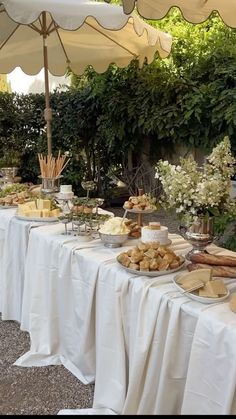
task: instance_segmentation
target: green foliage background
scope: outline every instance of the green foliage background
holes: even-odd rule
[[[146,142],[150,145],[148,158],[151,164],[168,153],[177,150],[180,144],[190,149],[194,147],[207,153],[225,135],[229,135],[233,150],[236,154],[236,30],[226,27],[216,14],[202,25],[193,25],[183,20],[178,9],[173,9],[165,19],[149,23],[172,34],[173,38],[173,46],[170,58],[161,61],[158,57],[153,63],[140,69],[135,61],[126,69],[118,69],[114,64],[103,74],[97,75],[90,66],[82,77],[71,75],[72,87],[65,92],[55,92],[51,94],[51,105],[53,109],[53,153],[59,149],[70,152],[72,158],[64,178],[73,184],[74,189],[78,192],[82,177],[96,178],[100,179],[100,192],[105,193],[107,189],[107,176],[114,167],[121,173],[127,162],[128,154],[132,151],[133,165],[139,165]],[[43,115],[44,103],[44,95],[23,95],[0,93],[0,155],[9,161],[21,157],[20,173],[24,179],[36,182],[39,171],[36,153],[46,151],[46,139]]]

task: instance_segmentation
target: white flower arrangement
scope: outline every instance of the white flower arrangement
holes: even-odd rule
[[[161,200],[162,205],[167,209],[174,208],[177,214],[182,218],[190,218],[201,215],[219,215],[236,211],[236,202],[230,198],[231,177],[233,176],[235,171],[234,167],[236,160],[232,154],[230,141],[228,137],[224,137],[224,139],[214,148],[212,152],[207,158],[200,171],[197,164],[192,155],[186,158],[180,158],[180,165],[175,165],[171,164],[167,161],[160,160],[156,167],[156,173],[155,177],[159,179],[162,185],[163,193]]]

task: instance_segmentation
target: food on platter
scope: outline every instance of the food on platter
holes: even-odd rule
[[[207,269],[207,268],[200,271],[193,271],[185,273],[178,275],[175,281],[183,290],[183,291],[192,293],[200,297],[212,298],[216,298],[228,295],[228,290],[224,284],[223,280],[219,279],[212,280],[212,269]]]
[[[75,214],[89,214],[93,212],[97,207],[103,204],[104,200],[101,198],[95,198],[81,197],[77,197],[79,198],[75,198],[72,200],[73,204],[72,212]]]
[[[110,215],[106,214],[102,214],[90,213],[89,214],[83,213],[79,214],[75,214],[72,212],[68,214],[62,214],[60,218],[68,217],[72,219],[70,220],[78,223],[81,225],[85,223],[91,225],[91,227],[95,227],[104,224],[109,218],[110,220]]]
[[[61,212],[60,208],[57,207],[53,201],[54,200],[46,199],[35,199],[23,204],[19,204],[18,206],[17,215],[30,218],[44,218],[57,217],[59,216]]]
[[[16,183],[9,185],[5,185],[5,186],[1,192],[0,190],[0,197],[4,196],[8,194],[21,192],[25,191],[29,189],[29,186],[26,184],[22,183]]]
[[[103,234],[116,235],[125,234],[126,236],[129,232],[130,231],[127,226],[126,226],[124,221],[123,218],[119,217],[113,217],[111,218],[105,222],[99,231]]]
[[[0,206],[7,206],[7,207],[11,206],[13,207],[31,200],[32,196],[29,185],[25,184],[14,184],[4,188],[0,193]]]
[[[236,313],[236,293],[232,293],[231,296],[229,303],[230,309],[234,312]]]
[[[219,255],[215,255],[207,253],[197,253],[199,254],[194,254],[190,256],[190,258],[191,262],[196,263],[214,265],[225,266],[229,266],[236,267],[236,257],[230,256]]]
[[[176,282],[181,285],[184,289],[188,289],[189,288],[196,283],[200,283],[204,285],[206,283],[212,279],[212,269],[203,269],[199,271],[190,272],[186,272],[181,275]]]
[[[168,234],[168,227],[164,226],[163,226],[158,222],[150,222],[148,226],[143,226],[141,229],[141,238],[142,242],[146,242],[155,241],[159,242],[162,245],[166,245],[169,243]]]
[[[135,210],[140,211],[155,210],[156,208],[156,199],[147,194],[143,194],[139,196],[130,196],[128,200],[129,201],[125,201],[123,207],[128,210]]]
[[[211,268],[212,270],[212,276],[215,277],[236,278],[236,267],[228,266],[213,265],[201,263],[190,263],[189,265],[188,263],[187,269],[190,271],[200,270],[202,269]]]
[[[129,231],[128,237],[133,238],[137,238],[141,237],[141,226],[136,221],[128,219],[125,219],[124,222],[127,227],[128,227]]]
[[[132,248],[126,252],[122,252],[117,258],[118,262],[125,267],[131,269],[138,271],[150,272],[151,271],[170,271],[174,269],[177,269],[182,266],[185,260],[183,256],[177,255],[172,249],[161,246],[159,243],[155,242],[144,243],[140,242],[138,245]]]

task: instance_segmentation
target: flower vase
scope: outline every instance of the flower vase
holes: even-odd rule
[[[191,255],[199,253],[207,253],[206,247],[213,242],[215,238],[214,233],[214,216],[196,216],[191,223],[185,226],[180,226],[179,229],[181,236],[191,244],[193,248],[186,256],[187,260],[191,260]]]

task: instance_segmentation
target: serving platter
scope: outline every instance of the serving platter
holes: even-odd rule
[[[19,205],[0,205],[0,209],[16,209],[18,206]]]
[[[170,274],[180,270],[186,265],[186,261],[184,260],[182,264],[177,267],[178,268],[173,269],[158,271],[146,271],[130,269],[131,268],[126,267],[123,265],[116,259],[117,263],[124,269],[128,272],[141,276],[144,276],[155,277]]]
[[[178,279],[180,278],[181,274],[177,274],[172,280],[173,280],[173,282],[180,292],[187,296],[191,299],[199,302],[204,304],[208,304],[221,302],[228,298],[230,294],[229,290],[226,291],[228,291],[226,295],[224,295],[221,297],[214,298],[208,297],[204,297],[194,294],[191,292],[185,292],[184,288],[181,287],[177,282]]]
[[[20,220],[27,221],[44,222],[57,222],[59,221],[58,217],[29,217],[16,214],[15,217]]]
[[[149,214],[154,212],[156,210],[152,209],[145,209],[143,210],[139,209],[141,210],[135,209],[129,209],[124,206],[123,205],[123,209],[128,212],[132,213],[143,214]]]

